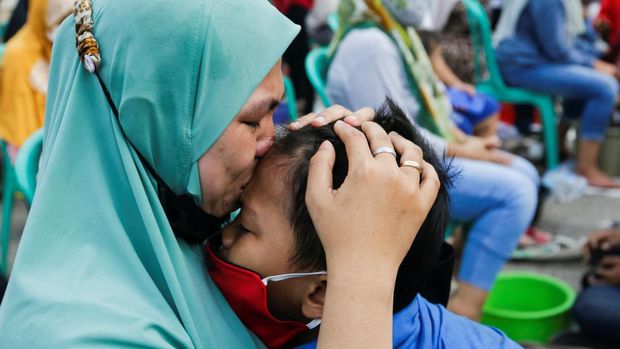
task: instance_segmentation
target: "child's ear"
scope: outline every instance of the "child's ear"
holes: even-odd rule
[[[302,314],[309,319],[318,319],[322,318],[323,310],[325,299],[327,284],[327,275],[321,275],[313,279],[313,281],[308,283],[308,287],[302,303]]]

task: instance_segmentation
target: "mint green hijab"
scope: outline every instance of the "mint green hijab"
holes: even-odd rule
[[[96,79],[81,66],[76,52],[74,22],[72,16],[61,25],[54,47],[46,113],[45,141],[37,192],[18,252],[6,297],[0,309],[0,348],[96,348],[115,347],[156,348],[245,348],[262,346],[241,323],[207,275],[200,246],[190,246],[175,238],[157,197],[154,182],[125,139]],[[100,43],[103,62],[100,73],[119,111],[123,129],[131,140],[168,185],[179,194],[191,191],[199,200],[199,179],[196,162],[211,147],[288,46],[299,30],[264,0],[94,0],[92,5],[95,24],[94,33]]]

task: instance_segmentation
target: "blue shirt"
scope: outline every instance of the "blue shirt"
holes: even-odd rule
[[[516,31],[513,36],[502,41],[496,49],[496,57],[499,65],[504,69],[534,66],[548,64],[573,64],[592,67],[596,57],[591,53],[579,49],[569,37],[567,26],[567,17],[563,0],[530,0],[524,9],[518,21]]]
[[[393,349],[442,349],[446,348],[453,349],[469,348],[474,349],[486,348],[503,349],[513,349],[522,348],[499,330],[479,324],[449,312],[442,306],[430,303],[421,296],[417,296],[409,306],[393,316]],[[315,349],[317,345],[315,341],[296,348],[300,349]]]

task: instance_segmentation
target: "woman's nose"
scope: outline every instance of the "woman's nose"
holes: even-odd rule
[[[262,139],[257,142],[256,147],[256,157],[261,158],[266,155],[266,154],[274,144],[275,140],[271,137],[267,139]]]

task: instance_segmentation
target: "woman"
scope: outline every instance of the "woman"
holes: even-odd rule
[[[61,21],[72,11],[72,0],[32,0],[29,4],[28,18],[26,24],[7,44],[3,62],[3,68],[0,77],[0,137],[15,149],[19,148],[33,132],[43,127],[43,120],[49,72],[49,65],[54,34]]]
[[[238,207],[237,201],[259,158],[269,149],[275,135],[271,115],[283,92],[279,58],[298,31],[265,0],[191,0],[178,7],[178,1],[99,0],[93,4],[91,17],[88,1],[79,0],[77,14],[81,57],[76,54],[74,21],[65,21],[58,32],[50,78],[45,141],[37,191],[0,313],[0,348],[130,347],[219,348],[262,347],[258,340],[240,323],[206,273],[201,245],[197,243],[214,232],[227,214]],[[375,123],[363,124],[365,134],[339,121],[336,128],[351,155],[351,175],[338,191],[332,191],[329,175],[335,154],[332,146],[324,144],[313,160],[307,196],[310,210],[325,248],[334,281],[326,299],[326,325],[320,339],[320,346],[357,347],[370,343],[372,347],[388,347],[391,343],[391,313],[395,274],[413,238],[437,193],[438,180],[435,171],[427,165],[421,187],[417,170],[410,168],[400,169],[390,153],[393,139],[403,158],[422,161],[417,148],[396,135],[387,136]],[[321,124],[348,113],[339,107],[325,112]],[[390,239],[381,238],[376,231],[391,231]],[[360,301],[367,307],[364,313],[358,311]],[[350,289],[359,290],[356,297],[349,297]],[[369,149],[380,150],[374,158]]]
[[[612,65],[598,60],[592,53],[578,48],[577,37],[585,32],[585,27],[582,8],[580,0],[551,0],[539,1],[515,0],[505,3],[496,33],[497,51],[497,60],[504,78],[507,84],[562,97],[568,100],[577,101],[583,106],[579,150],[575,172],[585,177],[590,185],[608,188],[619,188],[620,184],[598,168],[598,158],[607,127],[615,107],[618,94],[618,70]]]

